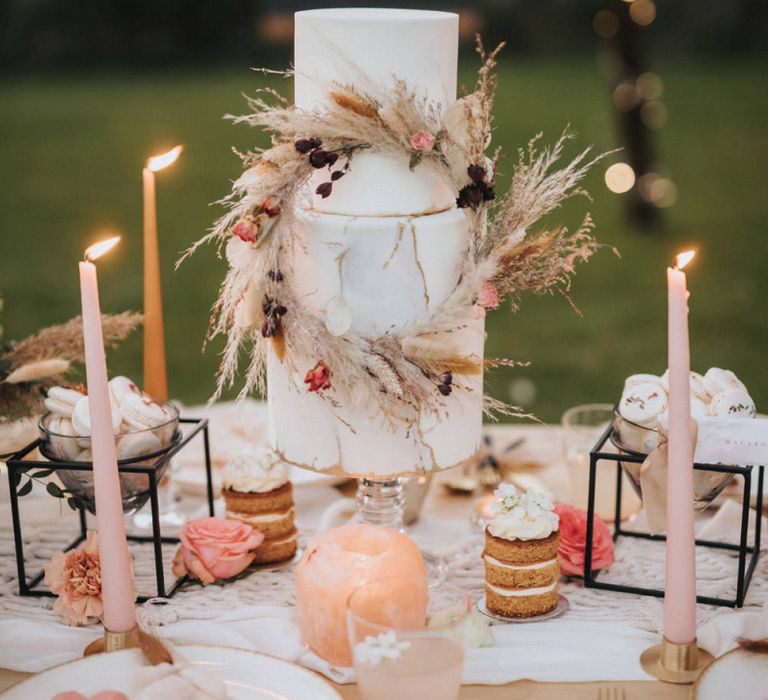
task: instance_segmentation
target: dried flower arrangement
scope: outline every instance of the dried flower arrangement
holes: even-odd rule
[[[588,169],[603,156],[588,160],[589,148],[559,170],[556,166],[571,135],[567,130],[551,148],[538,149],[536,137],[520,152],[508,193],[498,198],[493,184],[501,151],[485,156],[491,140],[498,48],[487,53],[478,37],[477,50],[482,60],[475,89],[444,110],[420,97],[402,81],[386,94],[338,83],[330,84],[325,108],[298,109],[271,90],[264,90],[277,104],[260,97],[248,100],[253,112],[235,120],[273,132],[272,147],[241,154],[246,168],[223,203],[228,209],[208,234],[192,246],[179,262],[206,242],[217,241],[230,265],[212,314],[209,338],[221,334],[227,338],[214,399],[234,382],[241,348],[250,343],[250,361],[241,395],[266,390],[266,355],[269,345],[292,377],[304,377],[305,390],[316,393],[335,407],[339,396],[360,405],[377,405],[383,415],[394,420],[416,421],[422,412],[443,410],[452,392],[468,390],[461,378],[483,372],[483,360],[464,353],[454,339],[457,332],[506,298],[514,311],[524,291],[568,294],[576,263],[587,260],[597,248],[588,214],[575,233],[561,227],[533,232],[531,227],[570,196],[586,193],[578,186]],[[374,338],[349,330],[348,307],[322,317],[308,309],[293,289],[288,252],[299,243],[295,211],[314,170],[327,169],[329,176],[314,192],[324,198],[332,196],[335,181],[354,176],[349,164],[363,148],[404,158],[412,170],[428,162],[456,192],[456,205],[466,213],[471,237],[456,288],[437,309],[403,328]],[[489,411],[513,413],[517,410],[486,396],[484,406]],[[485,366],[515,364],[507,360],[485,360]],[[495,214],[488,224],[490,207]]]
[[[37,414],[42,408],[45,390],[62,379],[75,363],[82,363],[84,359],[82,321],[80,317],[75,317],[67,322],[45,328],[37,333],[17,342],[7,341],[0,344],[0,423]],[[142,322],[142,315],[132,312],[124,312],[119,314],[102,316],[104,340],[107,347],[114,347],[134,331]]]

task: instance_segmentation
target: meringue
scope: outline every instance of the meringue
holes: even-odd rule
[[[75,406],[84,394],[78,390],[59,386],[55,386],[48,389],[47,396],[43,402],[47,410],[56,415],[71,418]]]
[[[54,414],[48,420],[46,427],[50,433],[49,446],[51,455],[57,459],[66,460],[75,460],[82,449],[75,438],[76,434],[70,418],[60,415]]]
[[[147,394],[143,392],[129,379],[123,376],[113,377],[109,384],[110,392],[114,403],[119,407],[126,425],[131,430],[142,430],[159,426],[170,420],[170,415],[165,408],[151,399]]]
[[[89,410],[89,401],[87,396],[82,396],[76,404],[72,413],[71,421],[76,435],[85,437],[91,435],[91,424]],[[111,405],[111,414],[113,431],[118,433],[123,418],[122,414],[118,406],[112,400]]]

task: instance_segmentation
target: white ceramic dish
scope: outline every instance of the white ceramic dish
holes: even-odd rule
[[[207,673],[216,674],[225,684],[229,697],[233,700],[254,700],[259,699],[279,700],[341,700],[341,696],[317,674],[288,662],[256,652],[226,647],[195,645],[176,646],[176,651],[194,664],[205,667]],[[31,677],[8,689],[0,696],[5,700],[46,700],[65,690],[75,690],[89,696],[103,689],[117,690],[131,697],[141,689],[137,671],[145,665],[139,650],[132,649],[87,657],[60,665]]]
[[[729,700],[763,700],[768,694],[768,654],[752,653],[742,649],[735,649],[718,658],[704,669],[694,684],[690,697],[696,700],[721,700],[725,698]]]

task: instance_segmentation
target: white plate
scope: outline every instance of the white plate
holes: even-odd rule
[[[341,700],[341,696],[321,677],[310,671],[285,661],[255,652],[233,648],[197,645],[176,646],[176,651],[194,664],[205,668],[207,673],[215,674],[225,682],[229,698],[233,700],[254,700],[260,698],[272,700]],[[88,695],[107,689],[117,690],[131,697],[141,689],[135,672],[145,664],[139,650],[132,649],[91,656],[55,667],[31,677],[12,687],[0,696],[5,700],[45,700],[64,690],[73,690]]]
[[[697,700],[720,700],[724,698],[731,700],[763,700],[767,696],[768,682],[768,655],[753,653],[737,648],[716,659],[701,672],[692,689],[691,697]]]

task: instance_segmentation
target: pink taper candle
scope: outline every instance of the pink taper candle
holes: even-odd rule
[[[677,256],[676,267],[667,269],[668,293],[668,334],[669,404],[667,498],[666,574],[664,606],[664,638],[679,645],[693,642],[696,636],[696,590],[693,488],[693,451],[690,421],[690,355],[688,325],[688,294],[685,273],[681,270],[693,256],[693,251]]]
[[[128,632],[136,626],[135,597],[125,530],[114,434],[112,423],[110,397],[102,329],[96,267],[92,261],[116,244],[120,238],[114,238],[89,247],[84,260],[79,264],[85,358],[91,429],[93,472],[101,572],[104,626],[109,631],[119,633]]]

